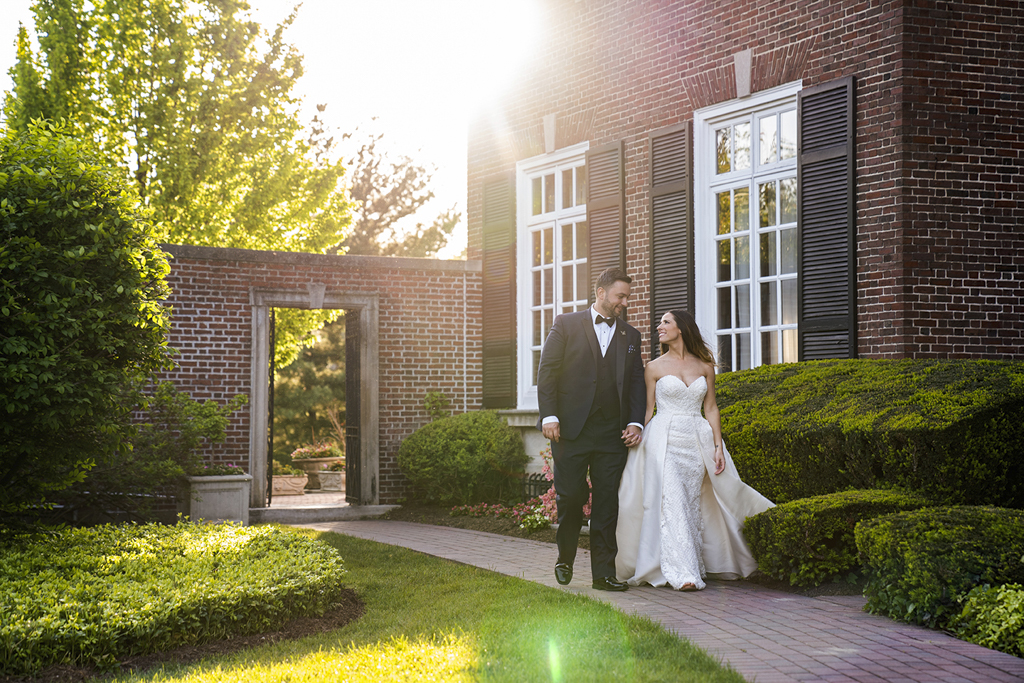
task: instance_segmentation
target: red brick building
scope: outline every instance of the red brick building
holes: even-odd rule
[[[1024,3],[999,0],[964,2],[766,2],[685,0],[675,2],[544,0],[544,37],[522,77],[470,130],[468,165],[469,258],[483,260],[483,405],[513,409],[513,420],[528,425],[536,412],[536,361],[553,316],[588,305],[594,275],[608,265],[622,265],[635,277],[629,317],[648,341],[655,319],[672,306],[692,310],[726,371],[771,363],[835,357],[896,358],[1023,358],[1024,308]]]

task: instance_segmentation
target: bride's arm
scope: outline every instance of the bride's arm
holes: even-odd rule
[[[649,423],[653,416],[655,408],[655,389],[659,376],[656,369],[652,367],[653,361],[647,364],[644,372],[646,391],[647,395],[646,402],[646,411],[644,421],[645,426]]]
[[[720,474],[725,468],[724,449],[722,441],[720,414],[715,395],[715,367],[708,365],[706,371],[707,390],[703,407],[705,417],[712,429],[715,448],[714,452],[715,474]]]

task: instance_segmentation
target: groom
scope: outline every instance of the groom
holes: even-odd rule
[[[559,526],[556,535],[559,554],[555,569],[556,580],[563,585],[570,583],[582,521],[582,509],[588,498],[587,475],[589,469],[593,492],[590,526],[591,565],[594,589],[624,592],[628,585],[615,579],[616,531],[618,512],[618,486],[627,459],[627,449],[639,443],[645,410],[644,370],[640,355],[641,333],[620,318],[630,293],[631,278],[619,269],[609,268],[596,278],[596,303],[588,310],[557,316],[545,342],[539,366],[537,384],[540,418],[537,425],[551,442],[554,465],[554,482]]]

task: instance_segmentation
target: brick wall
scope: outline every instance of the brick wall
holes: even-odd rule
[[[512,169],[516,160],[542,151],[543,117],[592,122],[579,139],[589,140],[592,147],[618,140],[625,141],[627,266],[636,279],[631,318],[646,336],[649,292],[648,197],[648,133],[692,119],[695,110],[736,97],[734,54],[750,49],[752,93],[801,78],[804,88],[850,75],[855,78],[858,355],[865,357],[918,357],[940,355],[1020,357],[1020,266],[1021,183],[1022,11],[1019,3],[985,2],[943,3],[943,12],[899,1],[865,2],[704,1],[587,3],[570,0],[548,0],[541,24],[549,29],[523,76],[485,117],[474,123],[470,133],[468,188],[469,256],[481,257],[481,185],[489,178]],[[577,141],[556,137],[558,147]]]
[[[443,261],[424,259],[316,255],[168,245],[164,248],[173,255],[168,281],[172,291],[167,303],[173,309],[169,345],[178,350],[176,369],[165,376],[195,398],[224,401],[237,394],[250,395],[252,348],[251,289],[305,290],[310,283],[323,283],[327,292],[379,294],[379,348],[380,502],[391,503],[404,496],[404,479],[396,464],[397,451],[402,439],[430,420],[421,405],[425,393],[438,390],[449,396],[458,412],[481,408],[481,275],[479,262]],[[231,422],[226,441],[205,453],[207,460],[249,465],[249,410],[245,407]]]

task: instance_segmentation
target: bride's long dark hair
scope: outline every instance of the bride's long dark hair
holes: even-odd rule
[[[672,309],[667,312],[672,316],[680,330],[682,339],[687,352],[712,366],[716,365],[713,354],[702,338],[699,328],[691,314],[683,309]],[[668,352],[668,344],[660,343],[661,355]]]

